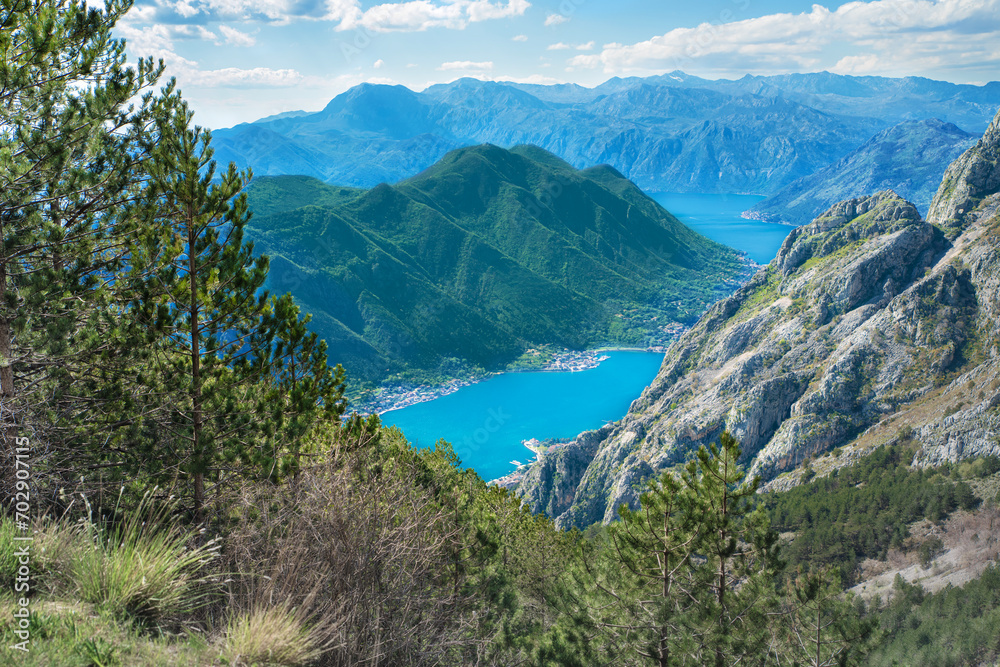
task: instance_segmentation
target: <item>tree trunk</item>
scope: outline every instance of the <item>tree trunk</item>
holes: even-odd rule
[[[191,323],[191,359],[192,363],[191,392],[193,413],[192,418],[192,443],[194,470],[194,518],[197,523],[203,520],[203,508],[205,499],[204,478],[204,469],[206,465],[206,456],[202,449],[202,404],[200,366],[200,342],[198,318],[199,314],[197,282],[197,267],[195,253],[196,240],[194,211],[188,210],[188,265],[191,302],[189,308]]]
[[[5,511],[8,502],[12,500],[14,488],[13,483],[15,476],[15,447],[17,432],[17,425],[14,409],[15,390],[12,363],[12,343],[10,325],[4,305],[7,293],[7,257],[0,257],[0,413],[2,421],[0,425],[0,438],[2,438],[2,479],[0,479],[0,491],[3,495],[0,505]],[[2,239],[2,223],[0,223],[0,239]]]
[[[669,511],[664,511],[664,536],[663,540],[664,546],[664,553],[662,567],[662,596],[665,604],[669,604],[670,586],[670,569],[669,550],[670,538]],[[660,629],[659,648],[659,663],[660,667],[669,667],[670,655],[668,640],[669,638],[669,630],[665,623]]]
[[[718,595],[719,613],[718,624],[719,636],[716,648],[716,667],[725,667],[722,639],[728,635],[728,624],[726,616],[726,561],[729,556],[725,555],[728,550],[728,536],[725,528],[728,512],[728,492],[724,481],[721,511],[721,521],[723,527],[720,531],[720,556],[718,578]],[[724,459],[724,480],[729,480],[728,457]]]

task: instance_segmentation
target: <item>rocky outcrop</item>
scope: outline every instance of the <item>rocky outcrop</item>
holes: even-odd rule
[[[960,227],[968,214],[973,211],[983,198],[1000,190],[1000,168],[997,163],[1000,158],[1000,113],[992,121],[984,135],[976,145],[969,149],[946,170],[941,186],[931,204],[927,218],[930,222],[950,227]]]
[[[569,443],[553,445],[540,455],[537,463],[531,466],[522,479],[521,486],[525,491],[523,499],[534,512],[540,512],[552,516],[560,515],[572,506],[580,480],[593,458],[601,441],[609,434],[611,427],[606,426],[597,430],[584,432]]]
[[[541,457],[517,490],[537,510],[547,511],[563,528],[613,520],[621,503],[636,506],[645,483],[729,429],[742,442],[744,465],[773,485],[808,458],[837,454],[842,464],[872,447],[903,438],[916,441],[915,464],[926,464],[1000,452],[1000,195],[988,192],[1000,178],[995,157],[1000,146],[1000,113],[982,141],[952,165],[935,201],[938,224],[922,221],[914,206],[891,191],[842,202],[789,235],[775,260],[729,298],[712,306],[695,326],[670,348],[656,379],[621,421],[586,437],[559,458]]]

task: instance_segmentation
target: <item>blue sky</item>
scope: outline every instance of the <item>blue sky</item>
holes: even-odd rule
[[[334,96],[361,82],[398,83],[416,90],[462,77],[544,83],[571,82],[592,87],[613,76],[645,76],[679,69],[706,78],[737,78],[746,74],[830,71],[846,74],[894,76],[914,75],[962,83],[980,83],[1000,79],[1000,0],[881,0],[824,5],[792,0],[414,0],[402,2],[371,2],[360,0],[138,0],[115,32],[127,40],[131,57],[150,55],[163,59],[196,113],[196,122],[211,127],[225,127],[284,111],[321,109]]]

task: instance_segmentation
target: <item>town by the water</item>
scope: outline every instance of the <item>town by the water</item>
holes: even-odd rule
[[[362,414],[381,414],[452,394],[462,388],[487,379],[500,373],[485,373],[462,379],[452,379],[440,384],[400,383],[384,385],[374,391],[373,395],[352,405],[352,409]],[[536,358],[545,360],[539,366],[520,365],[502,372],[576,372],[595,368],[609,357],[604,352],[619,349],[639,349],[651,352],[664,352],[666,348],[662,345],[643,348],[604,348],[593,350],[576,351],[565,349],[555,352],[550,352],[537,349],[530,349],[524,354],[527,359]]]

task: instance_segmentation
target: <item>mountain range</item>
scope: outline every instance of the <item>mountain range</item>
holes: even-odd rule
[[[926,213],[947,166],[976,142],[978,137],[962,130],[954,124],[934,119],[917,121],[905,121],[883,131],[839,161],[785,186],[782,190],[751,208],[749,214],[756,218],[798,225],[806,224],[838,201],[890,189],[913,203],[922,214]]]
[[[367,187],[412,177],[457,147],[487,143],[508,147],[520,144],[540,145],[578,168],[607,163],[644,189],[663,192],[737,193],[773,194],[796,179],[807,176],[839,160],[880,131],[905,120],[941,119],[974,133],[982,132],[1000,101],[1000,82],[981,86],[959,85],[919,78],[856,77],[822,73],[711,81],[677,72],[656,77],[612,79],[592,89],[569,84],[546,86],[462,79],[416,92],[400,86],[362,84],[336,97],[319,113],[293,112],[214,132],[216,159],[252,167],[258,175],[307,175],[332,184]]]
[[[691,322],[720,295],[734,289],[746,263],[737,252],[694,233],[610,166],[578,170],[550,153],[531,145],[507,149],[486,145],[453,150],[426,171],[395,185],[382,184],[367,190],[332,186],[305,175],[257,178],[247,190],[253,217],[247,229],[256,249],[272,258],[267,287],[277,293],[291,292],[353,379],[374,382],[403,371],[454,374],[460,368],[499,369],[518,357],[528,345],[549,344],[575,348],[601,343],[644,345],[666,342],[664,331],[671,322]]]
[[[934,465],[975,456],[1000,455],[1000,204],[1000,112],[981,139],[948,167],[925,221],[914,205],[890,190],[841,202],[789,235],[775,259],[732,296],[717,303],[669,349],[659,373],[622,420],[547,450],[520,479],[507,479],[533,510],[547,512],[563,528],[613,520],[621,503],[636,507],[646,481],[688,458],[700,446],[717,440],[726,429],[744,445],[742,463],[774,489],[788,488],[801,478],[806,460],[814,470],[834,470],[885,444],[904,442],[915,447],[914,465]]]

